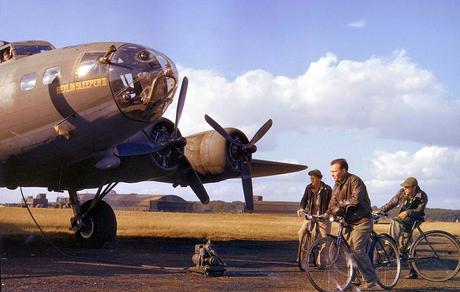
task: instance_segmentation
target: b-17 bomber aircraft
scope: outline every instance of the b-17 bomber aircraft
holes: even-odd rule
[[[301,165],[252,159],[252,155],[257,149],[255,144],[262,138],[272,125],[272,121],[268,120],[250,141],[239,129],[222,127],[207,114],[204,118],[213,129],[186,137],[182,136],[178,128],[186,96],[188,81],[184,76],[178,98],[175,122],[162,117],[173,100],[179,82],[177,69],[172,61],[162,53],[144,46],[120,42],[106,42],[78,45],[57,49],[47,41],[32,41],[12,42],[0,41],[0,186],[12,189],[20,187],[46,187],[50,191],[67,191],[74,215],[71,219],[71,227],[82,244],[89,247],[102,247],[104,243],[115,238],[117,226],[115,214],[110,206],[102,199],[120,182],[131,183],[143,181],[158,181],[184,187],[189,186],[204,205],[210,201],[203,184],[234,178],[242,178],[246,209],[253,211],[252,177],[268,176],[299,171],[308,167]],[[99,188],[93,199],[80,204],[77,191],[89,188]]]

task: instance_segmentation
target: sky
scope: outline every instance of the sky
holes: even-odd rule
[[[351,172],[361,177],[367,186],[372,205],[381,206],[400,189],[399,185],[407,176],[415,176],[429,197],[428,207],[459,209],[460,177],[460,85],[457,79],[460,74],[460,3],[456,1],[207,1],[0,1],[0,18],[7,29],[0,34],[0,39],[9,41],[33,39],[47,40],[59,47],[101,41],[123,41],[145,45],[163,52],[175,62],[181,76],[189,77],[189,89],[180,127],[183,136],[210,129],[203,119],[204,114],[209,114],[223,126],[241,128],[250,139],[266,120],[273,118],[273,127],[259,143],[256,158],[304,164],[322,170],[326,184],[333,184],[329,171],[329,161],[341,157],[348,159]],[[309,178],[306,171],[254,180],[254,192],[266,200],[299,201]],[[121,184],[114,189],[119,193],[176,194],[188,200],[196,200],[191,190],[153,182]],[[240,180],[205,185],[212,200],[243,200]],[[1,189],[0,201],[20,202],[20,191]],[[174,118],[175,106],[173,102],[165,116]],[[26,195],[35,195],[40,189],[25,189]],[[50,193],[49,198],[62,194]]]

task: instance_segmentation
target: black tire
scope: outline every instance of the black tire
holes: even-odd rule
[[[305,266],[310,264],[310,261],[306,259],[308,259],[309,249],[312,243],[312,239],[311,232],[307,231],[303,234],[302,238],[298,251],[298,264],[299,268],[301,271],[305,271]]]
[[[372,240],[371,245],[369,252],[370,259],[379,282],[380,286],[387,290],[391,289],[396,285],[399,280],[401,271],[401,262],[398,248],[394,239],[390,235],[386,234],[380,234]]]
[[[102,248],[106,242],[115,240],[116,237],[117,225],[116,217],[110,205],[103,201],[99,201],[95,207],[82,219],[86,226],[76,232],[77,240],[84,246],[90,248]],[[81,214],[84,214],[90,207],[92,200],[90,200],[81,205]]]
[[[317,259],[314,259],[318,266],[316,267],[309,265],[305,266],[308,279],[314,287],[319,291],[342,291],[348,289],[350,286],[354,272],[353,260],[349,248],[343,242],[338,246],[336,237],[328,236],[314,241],[310,247],[309,253],[317,249]]]
[[[450,233],[438,230],[432,230],[418,236],[410,248],[411,265],[420,276],[431,281],[446,281],[456,276],[460,269],[460,244],[456,238],[452,235]]]

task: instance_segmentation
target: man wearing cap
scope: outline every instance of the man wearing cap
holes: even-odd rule
[[[398,244],[403,234],[407,232],[410,232],[413,225],[416,221],[423,219],[425,214],[424,212],[428,199],[426,193],[420,189],[416,178],[412,177],[408,177],[405,181],[400,184],[402,187],[390,201],[379,209],[377,213],[385,214],[392,209],[400,205],[398,216],[391,221],[389,233],[395,239]],[[411,266],[409,275],[405,277],[409,279],[414,279],[418,277],[417,273]]]
[[[331,174],[335,182],[330,202],[326,214],[339,214],[343,215],[347,207],[349,208],[346,218],[349,226],[345,230],[344,234],[347,241],[353,252],[361,275],[365,282],[362,288],[366,289],[374,287],[377,288],[378,280],[367,252],[367,247],[373,228],[373,222],[371,219],[371,203],[364,182],[357,176],[348,172],[348,163],[344,158],[334,159],[330,164]],[[361,281],[357,278],[353,280],[353,285],[361,285]]]
[[[331,196],[332,190],[330,186],[322,182],[322,175],[319,169],[315,169],[307,173],[309,174],[311,182],[305,189],[300,205],[300,210],[297,211],[298,216],[300,216],[302,210],[313,215],[319,215],[324,214],[327,210]],[[304,219],[302,226],[298,232],[299,236],[299,248],[301,243],[301,242],[304,235],[307,230],[312,231],[314,226],[310,221]],[[323,222],[318,222],[318,225],[320,233],[320,237],[323,237],[330,233],[331,229],[331,224],[328,220]]]

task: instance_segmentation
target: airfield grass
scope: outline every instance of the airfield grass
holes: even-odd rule
[[[117,235],[121,237],[146,237],[169,238],[206,238],[216,240],[297,240],[297,232],[303,220],[295,215],[253,214],[207,213],[182,213],[127,211],[116,211],[118,228]],[[13,208],[5,207],[0,209],[0,235],[26,235],[39,233],[26,208]],[[69,229],[69,218],[73,215],[71,209],[53,209],[32,209],[33,214],[44,232],[57,236],[64,236],[73,234]],[[423,230],[441,229],[460,236],[460,224],[444,222],[425,222],[422,226]],[[388,231],[389,224],[377,224],[374,229],[379,233]],[[337,231],[334,227],[333,234]]]

